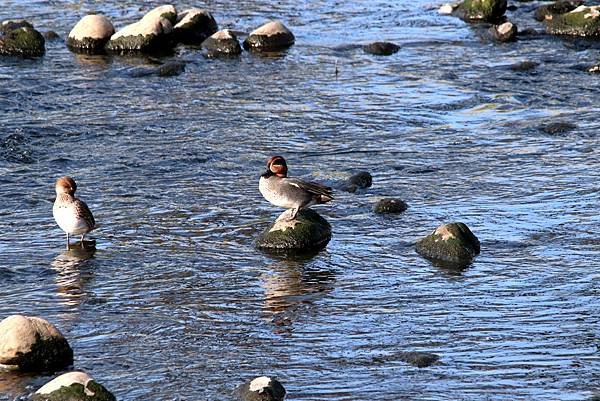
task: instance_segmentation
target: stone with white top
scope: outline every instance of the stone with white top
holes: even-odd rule
[[[178,15],[176,23],[173,30],[173,33],[177,42],[187,44],[200,44],[211,35],[218,31],[218,25],[212,14],[208,10],[197,8],[192,8],[183,11]]]
[[[72,50],[76,52],[95,53],[102,53],[107,42],[115,32],[113,25],[106,16],[98,14],[90,14],[83,17],[73,28],[70,32],[67,39],[67,46]]]
[[[235,394],[238,401],[283,401],[285,397],[286,392],[282,384],[277,380],[273,378],[265,376],[261,376],[254,379],[241,385],[236,389]]]
[[[292,32],[280,21],[274,20],[263,25],[251,32],[243,43],[244,48],[247,50],[252,50],[260,52],[264,52],[284,50],[294,44],[295,38]]]
[[[226,29],[217,32],[206,39],[201,45],[205,55],[210,58],[225,56],[236,56],[242,53],[242,49],[236,36],[231,30]]]
[[[64,374],[54,379],[46,384],[34,393],[32,397],[32,401],[116,401],[116,398],[105,387],[98,383],[91,377],[87,373],[77,371]]]
[[[445,262],[454,265],[464,266],[470,264],[475,256],[480,253],[480,243],[478,239],[463,222],[445,224],[437,228],[430,235],[416,242],[416,251],[423,256],[435,262]]]

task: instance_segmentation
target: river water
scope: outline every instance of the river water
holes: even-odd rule
[[[17,313],[41,316],[53,322],[66,336],[75,352],[75,368],[86,370],[122,400],[228,400],[235,385],[260,374],[274,375],[286,386],[289,400],[587,400],[600,390],[600,260],[598,79],[580,67],[598,62],[597,44],[532,35],[514,44],[492,44],[482,37],[483,29],[435,13],[439,3],[428,1],[213,1],[197,4],[211,9],[220,26],[248,32],[270,18],[281,18],[296,36],[296,44],[283,57],[265,58],[245,53],[237,60],[205,60],[197,49],[181,47],[160,63],[175,58],[187,62],[185,72],[175,77],[132,77],[131,70],[157,61],[137,58],[78,57],[68,51],[63,41],[47,41],[47,54],[39,60],[0,59],[0,318]],[[284,154],[292,175],[334,184],[361,169],[373,173],[374,187],[359,194],[336,192],[336,200],[317,209],[333,225],[333,238],[326,250],[307,258],[276,258],[254,249],[253,239],[281,212],[261,198],[257,185],[267,157]],[[83,14],[96,10],[107,14],[118,27],[139,17],[150,5],[130,1],[3,1],[0,19],[26,17],[42,31],[53,29],[64,37]],[[57,176],[72,175],[101,227],[92,234],[97,250],[64,252],[64,235],[52,219],[53,186]],[[464,221],[481,240],[483,252],[462,272],[435,266],[415,253],[413,243],[443,222]],[[0,401],[30,393],[54,376],[17,374],[0,372]],[[373,215],[372,204],[385,195],[405,199],[410,209],[398,216]],[[402,47],[391,57],[371,56],[350,45],[390,40]],[[518,9],[507,14],[522,28],[543,29],[531,16],[536,3],[515,3]],[[433,352],[441,359],[430,368],[416,368],[401,360],[403,351]],[[577,127],[569,132],[549,133],[539,128],[552,122],[571,122]],[[526,59],[539,64],[529,71],[514,71],[509,67]]]

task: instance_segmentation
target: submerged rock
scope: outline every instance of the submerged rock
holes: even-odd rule
[[[460,265],[465,265],[471,263],[473,259],[480,251],[480,243],[477,238],[464,223],[455,223],[445,224],[439,227],[430,235],[420,240],[416,244],[416,251],[423,256],[429,259]]]
[[[107,17],[97,14],[91,14],[83,17],[73,28],[69,34],[67,40],[67,45],[71,50],[89,53],[100,53],[104,52],[104,47],[111,37],[115,32],[113,25]]]
[[[399,359],[413,366],[420,368],[429,367],[440,359],[438,355],[431,353],[412,351],[402,352],[398,355]]]
[[[539,21],[543,21],[546,19],[552,19],[556,15],[564,14],[571,11],[575,9],[579,6],[583,4],[583,0],[560,0],[551,4],[538,7],[534,13],[534,18]]]
[[[60,38],[59,34],[54,31],[50,30],[51,31],[47,31],[43,32],[43,37],[46,39],[44,40],[50,41],[60,39]]]
[[[242,53],[242,49],[236,36],[231,30],[226,29],[215,33],[204,41],[203,41],[201,46],[207,57],[211,58],[223,56],[236,56]]]
[[[73,352],[67,341],[57,328],[46,320],[36,317],[30,317],[19,315],[13,315],[0,322],[0,364],[17,366],[21,371],[45,371],[61,369],[73,363]]]
[[[386,56],[394,54],[400,50],[400,46],[390,42],[374,42],[363,46],[364,52],[369,54]]]
[[[33,28],[31,24],[23,19],[19,21],[4,21],[0,26],[0,56],[40,57],[44,55],[45,51],[45,40],[42,34]]]
[[[218,25],[211,13],[207,10],[196,8],[192,8],[183,11],[178,15],[176,24],[173,29],[173,33],[177,42],[188,44],[201,44],[206,38],[218,31]]]
[[[546,27],[546,31],[551,34],[590,37],[596,37],[600,36],[600,6],[594,6],[590,7],[584,6],[580,6],[575,9],[566,13],[554,16],[550,19],[545,19]]]
[[[524,72],[532,70],[536,68],[539,64],[538,62],[528,60],[524,60],[524,61],[513,64],[508,67],[513,71],[518,72]]]
[[[493,25],[489,29],[489,33],[492,39],[499,42],[511,42],[516,40],[518,32],[517,26],[510,22],[506,22],[499,25]]]
[[[299,211],[295,219],[290,221],[286,220],[289,215],[288,211],[281,214],[277,220],[261,233],[256,242],[257,248],[278,251],[307,251],[324,248],[331,239],[331,226],[327,221],[316,212],[311,209],[304,209]]]
[[[374,206],[373,211],[378,214],[382,214],[399,213],[403,212],[407,210],[408,206],[404,201],[400,199],[389,198],[385,198],[378,201]]]
[[[150,11],[139,21],[132,24],[128,25],[112,35],[106,46],[107,50],[119,52],[149,52],[165,50],[172,47],[171,35],[173,28],[173,24],[177,14],[174,6],[170,5],[158,7]]]
[[[456,14],[461,18],[467,21],[475,21],[496,22],[502,19],[507,9],[507,0],[465,0],[457,7]]]
[[[129,71],[129,74],[131,77],[138,78],[150,76],[169,77],[180,75],[181,73],[185,71],[185,63],[181,61],[170,61],[157,67],[143,67],[135,68]]]
[[[283,401],[285,397],[286,391],[280,382],[273,378],[263,376],[254,379],[251,381],[239,386],[235,391],[236,399],[239,401]]]
[[[116,401],[116,398],[104,387],[87,374],[82,372],[71,372],[62,375],[49,382],[33,394],[32,401]]]
[[[567,133],[577,128],[577,125],[572,123],[566,122],[559,122],[561,121],[540,125],[539,130],[547,134],[554,135]]]
[[[294,44],[295,38],[291,31],[280,21],[270,21],[251,32],[243,43],[244,48],[247,50],[253,50],[263,52],[282,50],[287,48]]]
[[[366,171],[362,171],[353,175],[346,180],[340,187],[340,189],[350,193],[354,193],[360,189],[364,189],[368,188],[372,186],[372,177],[370,173]]]

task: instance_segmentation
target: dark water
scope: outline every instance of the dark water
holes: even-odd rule
[[[594,44],[536,36],[512,44],[494,45],[482,39],[481,30],[436,13],[436,2],[283,1],[207,1],[221,26],[249,32],[269,17],[281,18],[294,32],[298,42],[284,57],[267,59],[244,53],[239,60],[204,60],[196,49],[178,48],[175,57],[187,61],[186,72],[174,78],[130,77],[130,70],[153,62],[141,59],[77,57],[61,41],[47,42],[47,56],[38,60],[0,59],[0,318],[17,313],[43,316],[59,326],[75,350],[75,368],[86,370],[123,400],[224,400],[241,381],[261,374],[277,375],[293,400],[585,400],[600,390],[600,279],[598,102],[599,79],[579,67],[597,62],[599,53]],[[337,193],[331,206],[318,209],[333,225],[334,236],[326,250],[306,260],[284,260],[255,251],[252,239],[281,212],[262,199],[256,187],[267,157],[275,153],[286,155],[292,174],[332,184],[360,168],[373,172],[374,186],[364,194]],[[26,17],[42,31],[52,29],[64,36],[87,11],[101,10],[120,26],[140,16],[139,2],[3,1],[0,18]],[[88,203],[101,226],[91,237],[97,240],[96,253],[64,252],[64,236],[51,218],[54,179],[66,173],[77,179],[80,197]],[[463,272],[435,267],[414,252],[414,242],[443,222],[465,221],[482,241],[482,254]],[[29,393],[52,377],[0,373],[0,400]],[[411,207],[398,217],[379,217],[370,212],[374,202],[382,196],[402,197]],[[368,55],[348,45],[384,39],[401,44],[400,52],[388,58]],[[426,351],[441,355],[440,363],[422,370],[402,362],[402,351]],[[521,28],[542,28],[530,15],[535,3],[516,3],[520,9],[509,14]],[[574,122],[578,128],[566,133],[548,134],[537,127],[556,121]],[[540,64],[531,71],[515,72],[508,67],[527,59]]]

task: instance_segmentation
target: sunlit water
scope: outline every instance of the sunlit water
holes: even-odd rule
[[[86,370],[123,400],[225,400],[237,384],[262,373],[279,377],[292,400],[584,400],[600,390],[600,278],[598,102],[599,78],[583,72],[580,66],[597,63],[598,51],[588,44],[536,35],[513,44],[495,45],[482,39],[483,28],[472,28],[453,18],[437,16],[435,2],[273,1],[234,2],[221,0],[206,3],[221,26],[248,32],[269,18],[281,18],[296,34],[296,44],[281,58],[264,58],[244,53],[239,60],[205,60],[197,49],[179,47],[173,57],[187,62],[185,73],[173,78],[132,77],[130,71],[153,60],[74,56],[61,41],[48,42],[45,58],[34,60],[0,59],[0,318],[17,313],[42,316],[57,325],[75,349],[75,368]],[[311,258],[294,260],[271,257],[254,249],[253,239],[281,212],[261,198],[256,184],[268,155],[286,155],[293,175],[335,184],[357,170],[369,170],[374,176],[373,188],[355,195],[337,191],[334,203],[318,209],[333,225],[333,238],[326,250]],[[64,37],[81,16],[92,10],[102,11],[120,26],[139,17],[141,2],[5,1],[0,9],[0,19],[26,17],[42,31],[52,29]],[[65,237],[51,218],[54,179],[66,173],[77,179],[80,197],[88,203],[101,227],[89,237],[97,240],[97,251],[63,251]],[[465,221],[482,242],[482,254],[463,272],[439,268],[415,254],[414,242],[445,221]],[[0,373],[1,401],[32,392],[54,376]],[[399,53],[389,57],[370,56],[350,45],[386,39],[402,45]],[[400,216],[376,216],[370,209],[383,196],[401,197],[411,206]],[[440,355],[439,363],[423,370],[402,362],[401,351],[428,351]],[[542,28],[531,16],[535,3],[520,3],[510,15],[520,28]],[[557,121],[575,122],[577,129],[557,136],[544,133],[538,126]],[[508,67],[527,59],[541,64],[529,72],[514,72]]]

